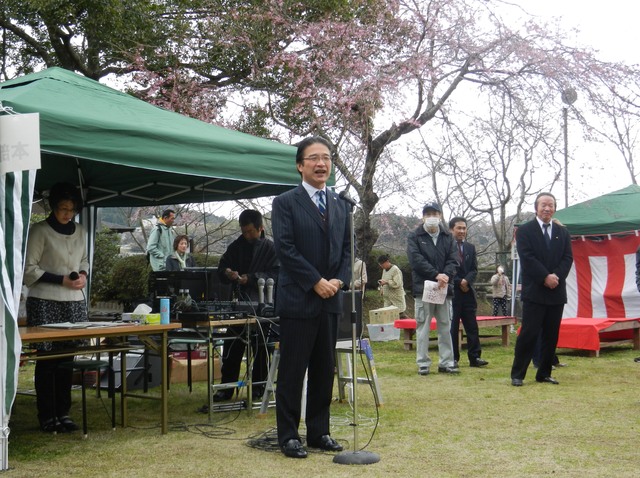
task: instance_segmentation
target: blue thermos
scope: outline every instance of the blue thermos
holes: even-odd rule
[[[170,323],[170,299],[168,298],[161,298],[160,301],[160,312],[161,324],[165,324],[165,325]]]

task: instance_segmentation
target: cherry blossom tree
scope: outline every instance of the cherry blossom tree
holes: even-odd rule
[[[418,131],[424,128],[428,154],[435,158],[440,137],[424,126],[437,124],[443,128],[462,127],[459,111],[473,117],[478,104],[530,105],[529,110],[559,109],[557,101],[540,92],[558,92],[570,85],[592,101],[625,82],[637,81],[638,69],[600,61],[591,50],[571,46],[567,34],[555,23],[545,24],[523,14],[523,22],[507,15],[517,7],[499,0],[202,0],[140,3],[133,25],[142,28],[110,48],[89,28],[92,11],[85,7],[77,22],[83,35],[66,37],[68,43],[86,46],[87,56],[103,66],[92,69],[94,77],[108,71],[131,72],[129,90],[163,107],[263,136],[293,143],[310,134],[324,135],[336,145],[335,165],[339,184],[348,184],[357,194],[360,204],[359,230],[360,246],[365,259],[376,238],[370,219],[382,199],[403,189],[408,198],[424,164],[401,162],[408,156],[401,146],[412,139],[417,144]],[[454,185],[474,192],[465,201],[483,215],[493,205],[506,201],[522,201],[521,195],[506,194],[487,199],[505,189],[473,182],[474,168],[458,166],[459,172],[472,175]],[[48,25],[34,6],[26,17],[2,18],[0,26],[27,45],[30,37],[15,30],[28,19]],[[43,40],[64,66],[85,72],[72,62],[63,63],[64,51],[57,53],[53,36],[43,33]],[[48,24],[64,31],[76,33],[68,16],[55,18]],[[77,8],[87,2],[43,0],[37,3],[53,8],[54,3]],[[456,164],[477,160],[466,150],[455,156]],[[118,19],[126,18],[120,9],[113,19],[114,32],[124,34]],[[432,177],[433,190],[448,193],[437,174]],[[140,15],[146,8],[157,25],[148,25]],[[20,3],[9,0],[10,13],[20,10]],[[496,141],[510,141],[505,132]],[[106,52],[117,50],[111,62]],[[498,143],[494,152],[508,147]],[[120,4],[115,0],[109,0],[105,5]]]

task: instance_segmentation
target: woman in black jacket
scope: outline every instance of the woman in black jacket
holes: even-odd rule
[[[191,255],[187,251],[189,240],[188,236],[184,235],[178,235],[175,239],[173,245],[174,252],[166,258],[166,271],[179,271],[183,270],[187,267],[195,267],[195,261]]]

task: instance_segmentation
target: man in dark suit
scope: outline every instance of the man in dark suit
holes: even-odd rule
[[[556,221],[551,221],[556,209],[556,199],[551,193],[540,193],[535,200],[536,218],[518,228],[516,234],[516,243],[522,271],[522,286],[523,314],[521,330],[516,343],[514,359],[511,372],[512,386],[522,386],[538,337],[541,336],[542,343],[540,361],[536,375],[536,382],[558,384],[551,374],[562,314],[567,298],[565,281],[573,262],[570,237],[568,231]]]
[[[453,289],[451,333],[455,363],[459,363],[460,355],[459,332],[461,320],[467,336],[467,354],[471,367],[482,367],[488,365],[488,361],[481,359],[481,347],[479,337],[479,332],[476,317],[477,305],[476,294],[473,287],[478,273],[477,257],[474,245],[465,241],[467,234],[467,228],[466,219],[462,217],[454,217],[449,222],[449,227],[453,237],[456,242],[457,258],[459,266],[453,281]]]
[[[306,412],[307,442],[308,446],[328,451],[341,451],[343,447],[330,436],[330,406],[332,398],[338,318],[342,311],[342,296],[340,290],[351,281],[350,258],[350,233],[346,203],[326,188],[332,165],[330,143],[323,138],[313,137],[301,141],[296,156],[296,165],[303,183],[294,189],[279,196],[273,201],[272,220],[275,248],[280,264],[276,295],[276,313],[280,318],[280,357],[276,395],[276,405],[278,440],[282,451],[288,457],[305,458],[307,454],[298,431],[301,414],[301,400],[305,372],[308,370]]]

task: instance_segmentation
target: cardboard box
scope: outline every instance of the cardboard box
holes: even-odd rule
[[[171,356],[170,363],[171,361],[170,382],[173,383],[187,383],[188,374],[187,359],[177,359]],[[192,373],[192,382],[203,381],[207,381],[207,360],[206,359],[196,359],[191,361]],[[221,380],[221,366],[219,358],[214,358],[213,369],[214,380]]]
[[[207,359],[207,349],[197,349],[191,351],[191,360]],[[178,360],[187,360],[188,351],[184,350],[185,351],[177,351],[171,352],[171,356]]]
[[[382,308],[378,309],[370,310],[369,315],[369,319],[370,324],[385,324],[394,321],[399,318],[399,309],[394,306],[389,306]]]
[[[398,340],[400,337],[400,329],[396,329],[393,323],[387,323],[385,324],[368,324],[367,326],[369,337],[371,341],[385,341]]]

